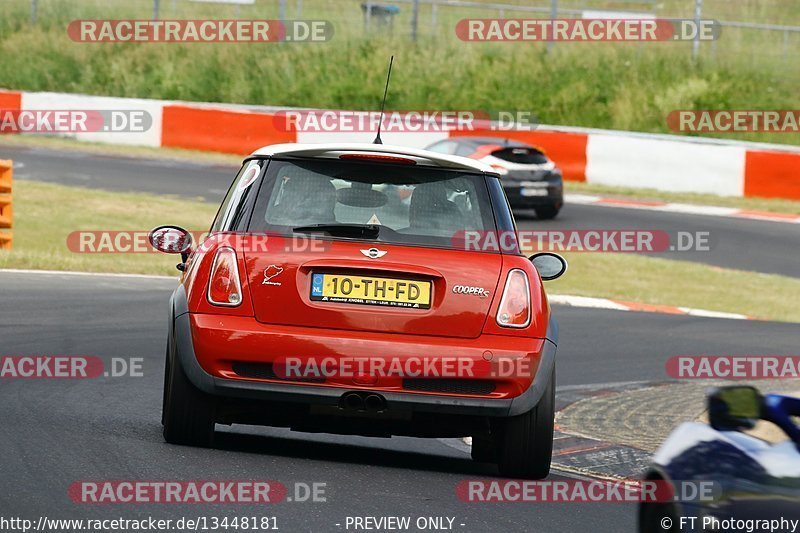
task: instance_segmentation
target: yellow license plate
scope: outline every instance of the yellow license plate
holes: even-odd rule
[[[331,302],[426,309],[430,308],[431,296],[431,281],[408,280],[387,278],[321,273],[312,273],[311,300]]]

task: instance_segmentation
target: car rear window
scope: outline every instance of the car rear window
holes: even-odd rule
[[[494,151],[491,155],[498,158],[509,162],[523,164],[544,164],[548,162],[548,159],[541,151],[531,147],[509,147],[503,149]]]
[[[315,159],[311,160],[274,160],[269,162],[250,223],[250,231],[295,235],[298,228],[322,224],[379,225],[379,236],[367,240],[445,247],[459,247],[465,231],[493,231],[495,226],[485,175],[425,167],[381,163]],[[331,238],[353,238],[331,232]]]

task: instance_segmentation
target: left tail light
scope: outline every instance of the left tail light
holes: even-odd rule
[[[208,300],[211,304],[221,306],[234,307],[239,306],[242,302],[242,292],[236,253],[231,247],[222,247],[217,250],[212,266],[208,290]]]
[[[528,278],[525,272],[520,269],[512,269],[509,273],[501,299],[496,319],[498,324],[503,327],[520,328],[525,328],[531,323],[531,307],[530,286]]]

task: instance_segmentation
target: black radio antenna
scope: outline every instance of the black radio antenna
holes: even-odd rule
[[[393,54],[390,59],[390,63],[388,71],[384,94],[382,102],[379,122],[376,136],[372,144],[383,144],[381,138],[381,129],[385,106],[389,83],[392,69],[393,59]]]

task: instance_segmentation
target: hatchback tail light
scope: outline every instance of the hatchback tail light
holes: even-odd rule
[[[211,270],[208,292],[208,300],[211,304],[221,306],[235,307],[241,304],[242,300],[242,293],[236,253],[231,247],[221,247],[216,253]]]
[[[416,161],[412,159],[404,157],[385,155],[353,153],[355,154],[341,154],[338,159],[357,160],[391,163],[407,165],[416,165]]]
[[[525,272],[519,269],[514,269],[509,272],[497,314],[497,324],[503,327],[524,328],[530,324],[531,318],[531,309],[530,286],[528,278]]]
[[[501,165],[497,164],[491,164],[490,166],[500,175],[504,175],[508,174],[508,169]]]

